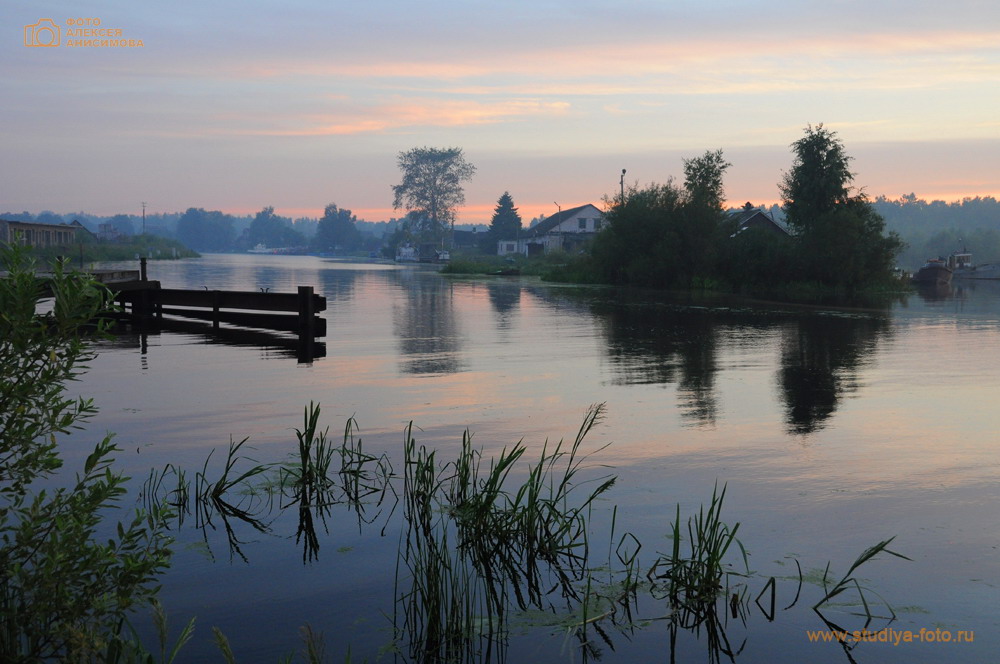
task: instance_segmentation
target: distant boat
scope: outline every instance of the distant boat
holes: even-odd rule
[[[953,271],[953,278],[960,279],[1000,280],[1000,264],[996,263],[987,263],[976,265],[972,263],[972,254],[966,251],[961,252],[955,252],[950,255],[948,259],[948,267]]]
[[[398,262],[418,262],[418,256],[417,249],[409,245],[400,245],[397,249],[395,260]]]
[[[248,250],[248,253],[255,254],[268,254],[272,253],[272,250],[268,249],[266,245],[262,243],[258,243],[254,248]]]
[[[930,259],[920,269],[913,278],[914,284],[927,285],[945,285],[950,284],[954,272],[949,268],[945,261],[941,259]]]

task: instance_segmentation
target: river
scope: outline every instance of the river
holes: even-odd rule
[[[652,599],[643,585],[633,620],[598,621],[608,639],[590,630],[593,651],[583,652],[564,626],[572,621],[515,611],[515,629],[485,661],[588,661],[600,654],[603,661],[874,662],[986,661],[997,649],[1000,526],[997,397],[1000,392],[1000,284],[958,284],[944,292],[910,294],[880,309],[837,309],[548,284],[532,278],[446,276],[421,267],[337,262],[314,257],[209,255],[199,259],[150,263],[150,276],[166,287],[286,291],[310,284],[327,299],[325,355],[307,364],[257,339],[238,343],[192,333],[125,334],[105,344],[73,391],[94,398],[100,414],[64,446],[70,467],[81,463],[94,437],[113,430],[136,494],[151,468],[183,467],[193,479],[212,450],[215,469],[231,441],[249,437],[244,454],[263,464],[287,460],[308,403],[321,403],[321,421],[337,441],[353,416],[366,451],[385,456],[401,474],[404,428],[412,421],[414,438],[446,459],[457,454],[466,429],[487,458],[522,440],[534,459],[546,441],[572,440],[590,404],[605,403],[604,417],[585,440],[587,474],[618,476],[615,485],[594,505],[590,518],[597,564],[618,564],[606,537],[613,518],[618,540],[628,530],[643,544],[638,556],[644,569],[672,546],[668,534],[678,503],[683,520],[710,501],[714,485],[727,485],[722,518],[737,530],[753,574],[741,579],[744,605],[733,619],[723,599],[715,628],[671,629],[666,600]],[[198,632],[183,654],[195,660],[214,655],[211,626],[226,633],[240,662],[271,662],[299,648],[298,627],[307,624],[323,635],[331,661],[341,661],[349,645],[355,662],[391,650],[400,512],[387,503],[360,514],[340,505],[316,526],[316,547],[304,547],[297,520],[275,508],[255,528],[236,518],[229,535],[220,517],[200,529],[194,515],[175,527],[178,548],[161,597],[174,627],[196,614]],[[912,560],[881,554],[855,572],[878,616],[890,615],[879,596],[895,610],[896,618],[867,621],[856,591],[845,592],[819,615],[810,609],[824,594],[819,581],[828,562],[838,580],[863,549],[892,537],[890,548]],[[913,643],[862,642],[850,648],[811,641],[808,631],[829,629],[821,617],[845,629],[920,636]],[[776,614],[758,596],[775,577]],[[957,642],[959,631],[974,633],[974,642]],[[740,553],[728,560],[745,573]]]

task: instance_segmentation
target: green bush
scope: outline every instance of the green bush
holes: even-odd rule
[[[48,286],[56,298],[50,314],[36,313],[47,286],[35,277],[33,265],[22,248],[3,247],[0,254],[9,276],[0,280],[0,662],[73,661],[102,661],[122,646],[121,634],[130,612],[152,601],[158,589],[156,578],[169,565],[170,545],[160,513],[137,512],[115,527],[107,523],[107,514],[124,495],[126,478],[112,468],[112,455],[116,450],[109,435],[98,443],[73,481],[60,488],[41,488],[40,484],[62,484],[66,480],[58,450],[59,436],[80,428],[97,411],[91,400],[66,397],[66,383],[76,378],[94,353],[82,333],[109,304],[109,291],[85,276],[67,273],[59,263]]]

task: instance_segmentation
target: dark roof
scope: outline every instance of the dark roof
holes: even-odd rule
[[[745,207],[732,213],[732,218],[737,224],[737,233],[745,230],[754,220],[758,226],[759,224],[772,225],[775,229],[789,235],[787,228],[782,224],[773,219],[768,212],[760,208]]]
[[[585,208],[592,206],[592,204],[586,204],[561,211],[545,219],[529,229],[525,232],[524,236],[529,237],[536,237],[547,233],[562,222],[572,218]]]
[[[457,229],[453,231],[453,242],[455,246],[474,247],[481,237],[482,238],[486,236],[486,232],[481,232]]]

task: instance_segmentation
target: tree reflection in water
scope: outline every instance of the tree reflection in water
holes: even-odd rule
[[[455,373],[461,369],[462,338],[453,301],[453,288],[452,283],[429,277],[437,277],[418,270],[407,270],[391,271],[392,279],[397,282],[405,297],[405,304],[393,306],[393,324],[402,356],[401,369],[404,373],[417,374],[442,374]]]
[[[873,353],[876,343],[889,332],[888,320],[877,315],[804,315],[782,327],[781,367],[778,373],[778,380],[786,409],[786,421],[790,434],[809,434],[823,427],[837,408],[840,400],[858,389],[858,370]]]

